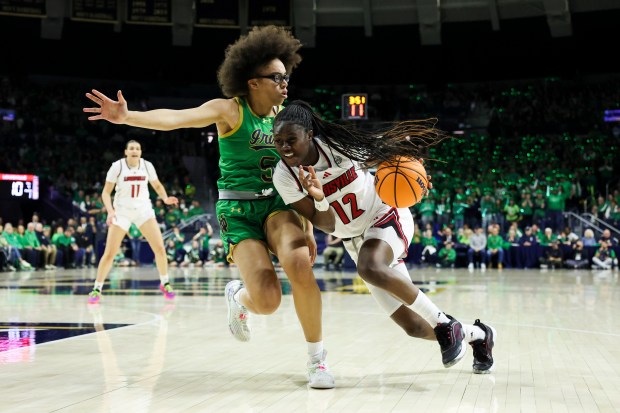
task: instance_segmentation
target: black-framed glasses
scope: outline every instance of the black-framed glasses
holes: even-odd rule
[[[290,75],[289,75],[285,73],[284,74],[278,73],[271,73],[273,74],[265,75],[256,75],[255,78],[265,78],[270,79],[274,82],[280,84],[281,84],[285,81],[288,83],[290,79]]]

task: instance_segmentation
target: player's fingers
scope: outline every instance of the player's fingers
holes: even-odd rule
[[[88,120],[98,120],[103,119],[103,116],[101,115],[95,115],[97,116],[92,116],[88,117]]]
[[[316,177],[316,173],[313,167],[314,166],[308,166],[308,171],[310,175],[314,178]]]
[[[95,96],[90,93],[86,93],[86,97],[90,99],[92,101],[100,105],[104,102],[99,98]]]
[[[92,93],[98,97],[102,100],[109,100],[109,98],[107,96],[100,92],[94,89],[93,88]]]
[[[92,113],[101,113],[102,109],[100,108],[83,108],[83,112]]]

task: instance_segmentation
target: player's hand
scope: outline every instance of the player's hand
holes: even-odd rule
[[[308,193],[311,196],[316,200],[322,200],[325,196],[323,192],[322,185],[320,181],[317,177],[314,168],[311,166],[299,166],[299,179],[303,187]],[[305,171],[309,172],[306,175]]]
[[[173,196],[170,196],[163,200],[164,204],[169,205],[173,205],[171,204],[178,205],[178,201],[179,202],[177,198]]]
[[[309,248],[311,265],[314,265],[317,255],[318,249],[316,241],[314,236],[315,235],[306,233],[306,235],[305,233],[307,243]]]
[[[123,124],[126,120],[128,116],[128,110],[127,103],[120,90],[117,93],[118,101],[114,101],[102,93],[94,89],[93,88],[92,93],[86,93],[86,97],[99,106],[97,107],[83,108],[83,112],[97,114],[88,117],[88,120],[106,120],[115,124]]]
[[[115,217],[115,213],[116,212],[113,211],[109,212],[106,219],[106,223],[108,226],[109,228],[114,222]]]

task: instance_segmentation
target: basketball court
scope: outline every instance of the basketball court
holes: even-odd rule
[[[438,343],[407,337],[381,310],[353,272],[316,272],[324,303],[324,339],[337,387],[332,390],[310,390],[305,379],[306,345],[294,311],[289,284],[283,279],[283,303],[274,315],[251,317],[252,339],[247,343],[237,342],[228,331],[223,293],[226,282],[239,276],[235,268],[176,269],[170,272],[179,296],[168,303],[159,292],[156,270],[152,267],[112,269],[100,305],[87,305],[87,297],[95,276],[95,269],[2,273],[0,284],[0,401],[3,413],[32,412],[536,412],[620,412],[620,290],[617,271],[527,270],[459,270],[411,269],[410,274],[442,310],[469,324],[477,318],[497,328],[494,373],[483,375],[472,374],[472,348],[460,363],[449,369],[443,368]]]

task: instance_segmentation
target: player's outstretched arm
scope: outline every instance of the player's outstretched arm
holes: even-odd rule
[[[165,131],[182,128],[199,128],[208,126],[218,122],[228,121],[227,114],[235,115],[236,103],[229,99],[214,99],[194,108],[178,110],[166,109],[158,109],[146,111],[130,111],[121,90],[117,92],[117,100],[113,100],[94,88],[91,93],[86,93],[86,97],[95,103],[96,107],[83,108],[83,112],[93,114],[87,118],[92,121],[99,120],[106,120],[112,123]]]

